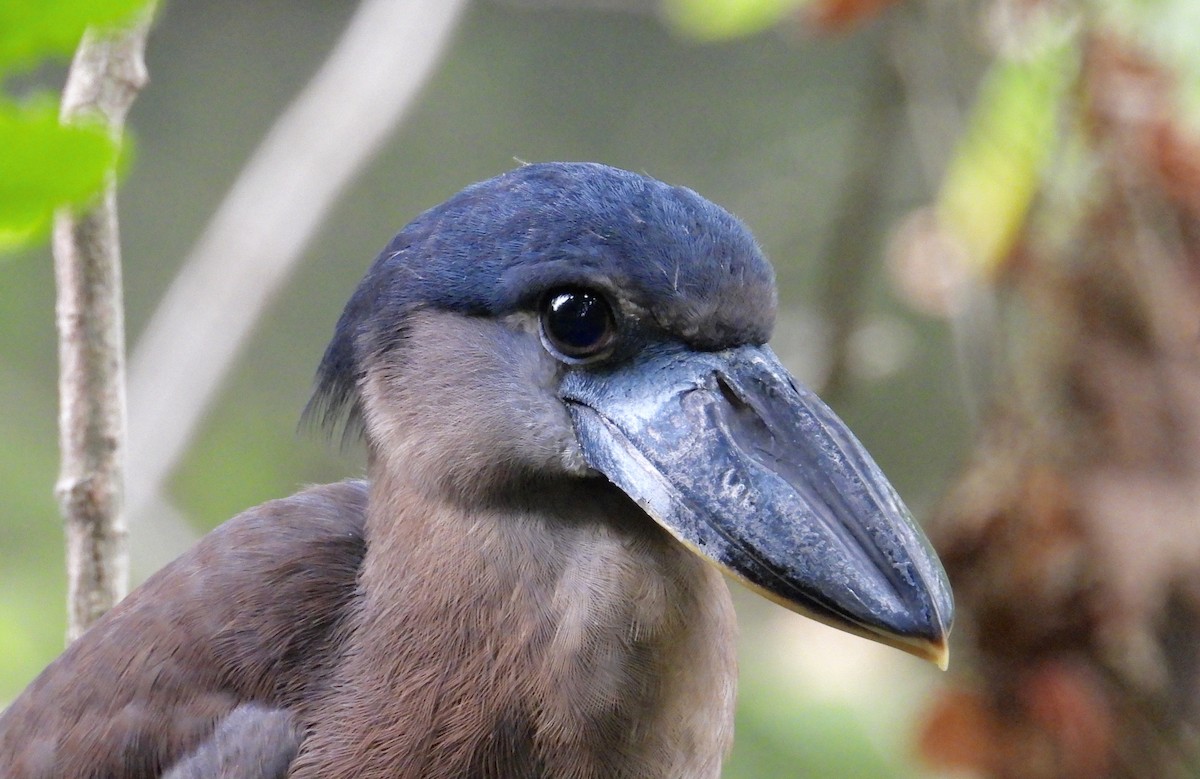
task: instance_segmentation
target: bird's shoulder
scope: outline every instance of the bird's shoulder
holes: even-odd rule
[[[243,702],[256,701],[285,708],[293,706],[323,678],[325,669],[312,667],[313,658],[332,657],[340,624],[353,601],[363,555],[367,485],[356,480],[314,487],[252,508],[223,524],[125,598],[43,671],[0,717],[0,774],[6,777],[47,776],[153,777],[209,735],[216,723]]]

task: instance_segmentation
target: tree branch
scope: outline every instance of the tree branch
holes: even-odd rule
[[[97,203],[80,212],[62,210],[57,216],[53,238],[57,292],[56,316],[59,335],[61,471],[56,491],[66,528],[68,585],[68,641],[73,640],[125,594],[128,576],[125,524],[121,513],[125,424],[123,305],[114,173]],[[79,45],[64,88],[61,117],[64,124],[83,118],[102,120],[119,140],[128,109],[147,79],[143,56],[149,13],[131,29],[109,38],[89,30]]]
[[[897,116],[903,109],[903,88],[893,62],[886,50],[888,40],[884,37],[876,46],[874,63],[865,86],[866,96],[852,143],[848,174],[842,188],[831,228],[831,236],[822,261],[826,273],[822,310],[829,327],[830,363],[828,376],[822,392],[826,398],[845,392],[850,364],[850,341],[859,324],[871,267],[876,257],[876,242],[886,211],[887,185],[892,172],[893,151],[899,124]],[[883,30],[883,35],[890,36],[889,26]]]

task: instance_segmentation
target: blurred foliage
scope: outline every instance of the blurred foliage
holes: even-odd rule
[[[6,93],[0,93],[0,147],[6,151],[0,158],[0,255],[45,237],[55,209],[65,204],[81,204],[99,192],[109,175],[118,169],[122,146],[98,123],[78,123],[69,127],[59,125],[57,102],[44,93],[19,101]],[[86,28],[106,29],[123,24],[147,7],[147,0],[7,0],[0,4],[0,85],[14,73],[30,69],[46,58],[66,56],[77,46]]]
[[[119,146],[100,123],[64,126],[59,123],[57,104],[39,99],[20,106],[0,101],[0,147],[7,151],[0,158],[0,254],[43,238],[47,232],[55,209],[64,204],[81,204],[98,192],[111,172],[118,168]]]
[[[123,26],[148,5],[146,0],[28,0],[6,0],[0,7],[0,75],[30,68],[46,57],[68,55],[73,52],[87,27],[108,28]]]
[[[1151,123],[1171,117],[1175,131],[1200,137],[1200,50],[1194,44],[1193,30],[1200,29],[1200,4],[1190,0],[1113,0],[1084,4],[994,2],[988,10],[996,56],[980,85],[966,128],[942,180],[936,206],[938,222],[974,271],[986,274],[1001,270],[1025,236],[1034,200],[1051,195],[1054,216],[1039,215],[1039,223],[1060,234],[1074,224],[1071,215],[1085,198],[1080,189],[1096,182],[1088,180],[1089,107],[1081,101],[1086,57],[1094,63],[1115,48],[1139,63],[1140,76],[1164,82],[1166,106],[1157,103],[1156,88],[1146,88],[1142,94],[1144,118]]]
[[[990,380],[979,383],[986,423],[976,450],[944,504],[935,537],[956,587],[961,643],[969,646],[973,672],[949,677],[923,733],[922,754],[935,766],[976,776],[1051,779],[1197,776],[1197,642],[1200,612],[1189,599],[1200,581],[1194,505],[1199,447],[1184,419],[1195,418],[1200,204],[1200,57],[1194,44],[1200,10],[1195,0],[1115,0],[1063,3],[998,0],[981,9],[994,57],[946,171],[930,232],[911,231],[904,249],[931,286],[949,276],[960,295],[945,310],[963,335],[963,364],[991,363]]]
[[[1022,41],[1010,55],[1001,55],[983,78],[970,120],[942,182],[936,210],[941,226],[954,236],[966,259],[978,272],[989,273],[1011,253],[1024,226],[1030,208],[1041,187],[1044,171],[1061,138],[1059,131],[1061,102],[1078,68],[1079,49],[1065,21],[1040,13],[1022,32]]]
[[[714,41],[757,34],[774,26],[798,9],[808,4],[811,0],[664,0],[664,10],[666,19],[684,34],[701,41]]]

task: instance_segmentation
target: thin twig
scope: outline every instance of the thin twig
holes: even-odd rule
[[[97,203],[80,212],[64,210],[57,215],[53,238],[57,292],[56,318],[59,333],[61,470],[56,492],[66,527],[68,587],[68,642],[76,638],[126,593],[128,575],[127,533],[121,509],[125,433],[124,338],[120,251],[116,211],[115,178],[112,174]],[[120,139],[127,111],[147,79],[143,54],[150,12],[130,30],[111,36],[88,31],[77,50],[64,88],[61,117],[64,124],[84,117],[105,122],[114,138]]]
[[[178,522],[170,539],[158,530],[155,543],[142,545],[142,518],[150,530],[149,509],[162,504],[162,486],[176,467],[250,332],[302,255],[338,197],[406,115],[445,49],[467,0],[364,0],[328,60],[269,132],[226,197],[154,313],[132,356],[130,375],[129,515],[136,529],[134,555],[139,568],[164,564],[195,536]]]

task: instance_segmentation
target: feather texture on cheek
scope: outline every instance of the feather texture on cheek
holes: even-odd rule
[[[362,379],[364,422],[376,456],[385,456],[391,473],[405,473],[423,491],[473,497],[485,494],[501,494],[530,476],[577,476],[588,473],[569,416],[556,393],[560,364],[542,348],[532,316],[516,315],[499,320],[428,310],[412,314],[402,343],[375,362]]]

